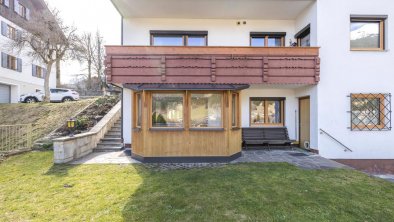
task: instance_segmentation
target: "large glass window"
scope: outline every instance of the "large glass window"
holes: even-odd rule
[[[204,94],[191,94],[191,123],[190,127],[194,128],[207,127],[222,127],[222,94],[213,93],[209,94]]]
[[[152,96],[152,127],[183,127],[183,105],[184,95],[179,93],[180,94],[175,94],[154,93]]]
[[[207,46],[207,32],[199,31],[151,31],[151,45],[158,46]]]
[[[304,47],[309,47],[311,45],[310,42],[310,24],[309,24],[296,34],[295,37],[297,40],[297,46]]]
[[[250,125],[253,126],[276,125],[283,125],[283,111],[284,99],[262,98],[251,98],[250,101]]]
[[[268,33],[252,32],[250,35],[250,45],[256,47],[266,47],[264,46],[271,47],[282,47],[285,45],[284,40],[285,42],[285,37],[286,33]]]
[[[384,20],[374,19],[376,20],[370,19],[362,19],[352,18],[350,28],[350,46],[352,50],[384,50]]]

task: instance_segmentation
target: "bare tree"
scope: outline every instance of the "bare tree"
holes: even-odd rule
[[[49,102],[49,97],[50,93],[49,88],[49,81],[53,64],[63,59],[68,55],[72,55],[74,51],[79,50],[78,39],[75,27],[65,25],[59,15],[58,10],[45,10],[33,14],[31,19],[15,41],[9,41],[7,44],[10,48],[12,50],[19,54],[24,53],[28,56],[42,62],[46,65],[47,74],[45,76],[44,86],[45,92],[44,102]]]
[[[100,81],[100,87],[103,89],[107,88],[106,87],[106,82],[104,72],[104,61],[105,57],[104,48],[104,44],[103,38],[98,30],[96,32],[95,41],[95,45],[94,50],[95,48],[93,59],[93,64],[94,70],[98,77]]]
[[[100,87],[103,88],[105,79],[104,78],[104,63],[103,65],[104,57],[104,52],[103,39],[98,30],[93,38],[92,33],[87,33],[83,34],[80,42],[82,50],[79,56],[80,61],[86,65],[87,75],[87,88],[92,90],[92,75],[96,76],[100,81]]]

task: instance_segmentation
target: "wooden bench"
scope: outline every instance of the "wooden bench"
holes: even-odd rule
[[[243,128],[242,131],[242,143],[244,148],[247,149],[249,144],[250,145],[280,145],[291,146],[291,145],[294,141],[289,139],[288,131],[286,127],[277,127],[255,128],[251,127],[249,128]]]

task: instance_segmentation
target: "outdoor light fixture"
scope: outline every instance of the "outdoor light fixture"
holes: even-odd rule
[[[73,118],[69,118],[71,119],[67,120],[67,127],[70,131],[70,137],[74,136],[74,130],[76,126],[76,120]]]

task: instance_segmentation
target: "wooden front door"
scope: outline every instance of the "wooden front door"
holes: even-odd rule
[[[304,98],[300,98],[299,101],[299,135],[300,147],[302,148],[306,148],[304,145],[305,140],[310,142],[310,100],[309,96]]]

